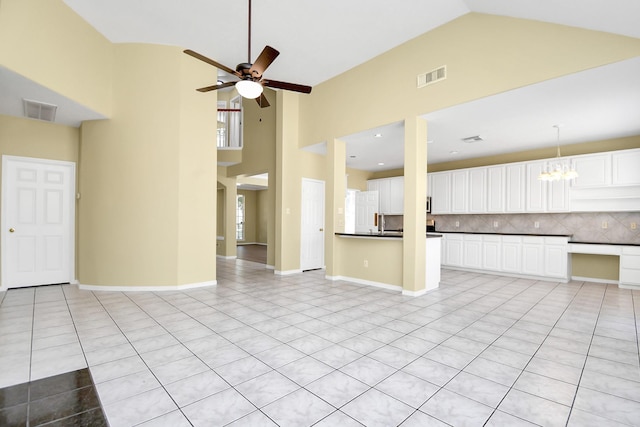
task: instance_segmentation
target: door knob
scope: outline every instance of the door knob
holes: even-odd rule
[[[10,228],[9,231],[11,233],[13,233],[15,231],[14,228]]]
[[[320,228],[319,231],[322,232],[323,230],[323,228]]]

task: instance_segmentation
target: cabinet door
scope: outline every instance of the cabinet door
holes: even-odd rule
[[[496,166],[486,168],[487,174],[487,212],[492,213],[503,213],[505,210],[505,166]]]
[[[447,239],[446,248],[446,259],[448,265],[462,267],[463,265],[463,239],[462,235],[448,235]]]
[[[451,205],[451,212],[461,214],[468,213],[467,201],[468,201],[468,170],[459,170],[451,173],[451,186],[452,190],[451,197],[452,198]]]
[[[569,182],[565,180],[559,180],[561,181],[547,182],[547,212],[569,212]]]
[[[486,270],[497,271],[501,271],[501,240],[502,240],[500,236],[488,236],[483,236],[483,257],[482,268]]]
[[[568,279],[568,260],[567,245],[558,245],[546,244],[544,248],[544,275],[550,277],[555,277],[564,279]]]
[[[612,173],[613,171],[612,182],[613,185],[640,185],[640,150],[624,150],[626,151],[617,152],[612,154]]]
[[[525,211],[525,164],[514,164],[505,166],[506,194],[506,212],[520,213]]]
[[[464,251],[463,256],[463,264],[465,268],[480,269],[482,266],[482,235],[467,235],[464,237],[463,244]]]
[[[433,192],[432,201],[432,214],[446,214],[451,213],[451,174],[447,172],[443,172],[441,173],[434,173],[432,176],[432,188]]]
[[[378,179],[379,191],[379,212],[387,214],[392,212],[391,209],[391,196],[390,183],[389,179]]]
[[[593,154],[575,157],[570,160],[574,166],[579,176],[572,182],[572,188],[586,188],[603,187],[611,184],[611,153],[606,153],[602,154]]]
[[[544,275],[544,237],[524,237],[522,245],[522,273],[527,275],[540,276]]]
[[[546,210],[547,190],[549,182],[541,181],[537,178],[545,169],[547,162],[545,161],[538,162],[531,162],[526,164],[526,206],[527,212],[545,212]]]
[[[432,187],[432,183],[431,174],[427,174],[427,182],[426,186],[427,190],[427,194],[426,194],[428,197],[433,195]]]
[[[487,179],[486,181],[487,172],[487,168],[478,168],[469,170],[469,189],[468,193],[469,213],[483,214],[487,212]]]
[[[399,214],[403,214],[404,210],[404,177],[395,177],[389,179],[389,189],[390,193],[389,196],[390,213]]]
[[[520,237],[512,236],[503,236],[502,241],[502,271],[513,273],[521,273],[521,263],[522,243]]]

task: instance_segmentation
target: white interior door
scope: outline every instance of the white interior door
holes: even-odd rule
[[[3,156],[2,161],[2,282],[1,289],[47,284],[71,282],[74,278],[75,164],[70,162],[8,156]]]
[[[303,271],[306,270],[324,268],[324,212],[325,182],[303,178],[302,183],[301,234],[301,250],[300,267]]]

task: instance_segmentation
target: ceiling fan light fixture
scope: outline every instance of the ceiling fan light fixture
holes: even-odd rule
[[[263,86],[259,83],[251,80],[240,80],[235,84],[235,88],[242,97],[250,99],[254,99],[258,97],[262,94],[263,90]]]

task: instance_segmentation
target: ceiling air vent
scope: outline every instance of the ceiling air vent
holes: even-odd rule
[[[481,136],[477,135],[476,136],[472,136],[468,137],[462,139],[462,141],[468,143],[472,143],[476,142],[483,141],[483,139]]]
[[[23,99],[24,111],[24,115],[29,118],[47,121],[54,123],[57,106],[52,104],[43,103],[38,101]]]
[[[417,87],[420,88],[437,82],[446,79],[446,65],[445,65],[426,73],[417,76]]]

